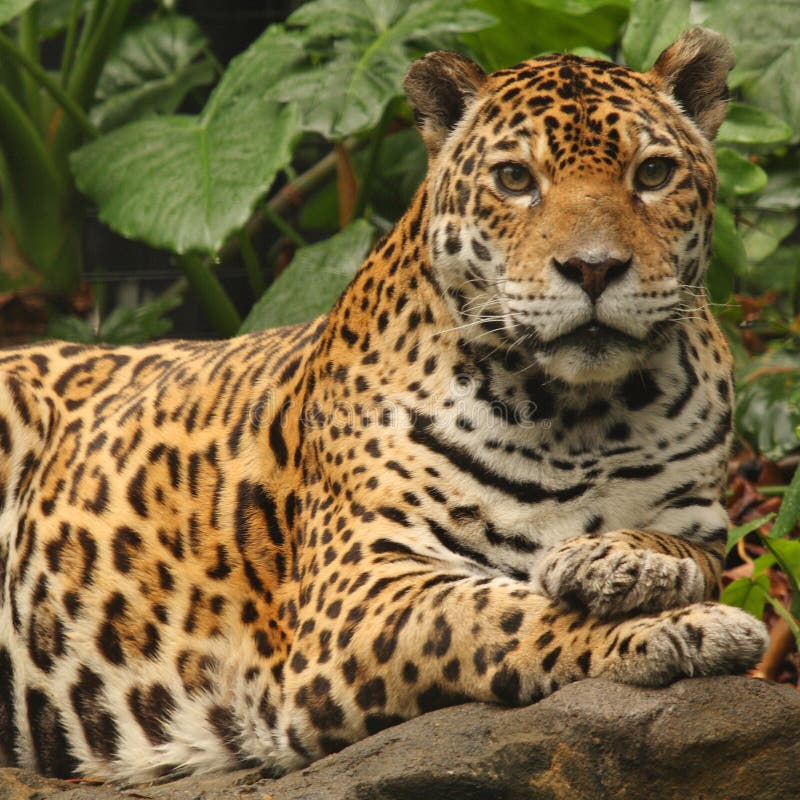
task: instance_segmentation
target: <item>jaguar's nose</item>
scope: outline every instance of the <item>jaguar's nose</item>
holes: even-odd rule
[[[631,265],[631,259],[624,261],[613,258],[592,262],[575,257],[562,262],[554,259],[554,265],[557,271],[569,281],[579,284],[588,295],[594,303],[612,282],[625,274]]]

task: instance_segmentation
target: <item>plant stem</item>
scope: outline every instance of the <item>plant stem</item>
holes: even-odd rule
[[[24,105],[24,89],[18,67],[17,63],[7,57],[0,50],[0,84],[4,86],[19,104]]]
[[[789,486],[760,486],[756,488],[759,493],[767,497],[776,496],[784,496],[788,490]]]
[[[244,263],[251,289],[255,298],[258,299],[262,295],[266,288],[257,254],[250,239],[245,231],[241,230],[238,234],[240,252]]]
[[[27,54],[15,46],[13,41],[0,31],[0,51],[10,57],[26,70],[36,83],[46,90],[83,131],[91,139],[97,138],[99,132],[82,109],[66,93],[57,82],[52,79],[50,75],[35,62],[30,59]]]
[[[269,205],[269,204],[265,204],[262,208],[265,218],[277,228],[282,233],[295,244],[300,247],[308,246],[306,240],[276,211]]]
[[[47,281],[53,291],[71,291],[77,283],[79,264],[65,248],[68,244],[70,222],[65,219],[67,187],[45,147],[41,136],[26,113],[4,86],[0,86],[0,150],[5,169],[3,213],[25,257]]]
[[[88,44],[106,7],[107,0],[93,0],[90,5],[81,33],[76,49],[76,55],[79,59]]]
[[[81,8],[82,4],[82,0],[72,0],[61,65],[61,74],[60,78],[62,87],[66,88],[74,61],[78,41],[77,36],[77,31]]]
[[[791,533],[800,519],[800,467],[795,470],[794,476],[787,489],[775,522],[770,533],[770,538],[781,538]]]
[[[195,255],[185,255],[178,258],[178,263],[183,271],[190,286],[198,298],[206,315],[221,336],[228,337],[236,335],[241,325],[241,319],[230,298],[217,278],[203,259]]]
[[[35,3],[23,13],[19,21],[19,51],[29,63],[38,64],[40,56],[38,36],[38,7]],[[25,86],[27,113],[38,130],[42,130],[42,119],[41,100],[36,82],[30,75],[23,75],[23,82]]]
[[[129,10],[132,0],[95,0],[85,25],[72,70],[69,77],[67,89],[69,95],[79,107],[86,108],[92,101],[101,70],[111,50],[117,42]],[[65,119],[56,134],[53,144],[53,149],[58,163],[65,163],[69,154],[79,144],[82,128],[73,119]]]

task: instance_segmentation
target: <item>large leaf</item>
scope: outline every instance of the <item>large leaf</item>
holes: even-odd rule
[[[101,220],[125,236],[180,253],[192,251],[215,252],[228,236],[245,223],[258,199],[269,189],[278,171],[289,163],[298,129],[298,117],[293,107],[280,107],[264,98],[267,91],[301,55],[301,45],[295,37],[273,26],[231,64],[200,116],[181,115],[147,119],[125,125],[79,150],[70,160],[80,189],[97,203]]]
[[[603,7],[614,6],[624,8],[629,8],[631,4],[631,0],[525,0],[530,5],[539,8],[548,12],[562,12],[569,15],[578,16],[589,13]]]
[[[298,249],[292,261],[255,305],[239,331],[243,333],[305,321],[328,311],[350,281],[369,250],[372,239],[372,228],[366,221],[358,220],[339,233],[320,243]]]
[[[773,512],[769,514],[747,522],[741,525],[730,528],[728,532],[728,536],[726,546],[726,554],[730,552],[737,543],[743,538],[774,518],[776,514]]]
[[[73,0],[38,0],[37,4],[39,17],[39,36],[46,39],[62,33],[67,27],[72,13]],[[80,0],[78,13],[80,19],[90,7],[92,0]]]
[[[633,0],[629,19],[622,41],[623,53],[627,64],[634,69],[643,70],[651,68],[661,52],[675,40],[689,25],[690,0]]]
[[[763,292],[785,292],[791,296],[800,284],[800,246],[784,246],[778,248],[768,256],[757,263],[750,263],[746,275],[747,288]]]
[[[800,208],[800,170],[795,166],[782,169],[771,169],[766,186],[754,203],[760,208],[779,210],[791,210]]]
[[[723,591],[719,601],[725,604],[738,607],[748,612],[758,619],[763,617],[764,607],[769,595],[770,582],[768,575],[762,574],[754,578],[741,578],[731,582]]]
[[[732,213],[728,207],[720,203],[715,210],[713,248],[714,258],[720,259],[733,274],[742,274],[746,269],[746,253]]]
[[[477,33],[467,34],[462,37],[477,55],[486,68],[493,70],[508,66],[545,52],[573,50],[580,47],[588,47],[595,51],[603,51],[617,41],[620,27],[625,19],[630,0],[564,0],[505,0],[501,4],[494,0],[479,0],[472,4],[497,18],[498,24]]]
[[[798,220],[796,215],[788,212],[748,211],[740,215],[740,227],[743,245],[748,259],[752,262],[756,263],[766,258],[776,251],[781,242],[798,226]]]
[[[729,107],[727,115],[717,135],[717,141],[742,144],[773,144],[787,141],[791,135],[791,129],[781,118],[770,112],[748,104],[733,102]]]
[[[776,558],[779,564],[789,578],[792,585],[793,590],[797,591],[797,584],[800,579],[800,541],[777,538],[772,539],[771,535],[765,542],[769,550]]]
[[[718,303],[725,303],[733,292],[735,276],[744,272],[747,265],[746,254],[732,212],[726,205],[719,203],[716,208],[713,237],[713,253],[706,280],[706,286],[712,301]]]
[[[466,7],[462,0],[417,0],[411,3],[394,0],[316,0],[300,7],[288,20],[288,24],[303,29],[302,35],[309,51],[317,54],[313,62],[309,60],[304,67],[288,74],[273,88],[273,97],[283,101],[296,101],[302,106],[304,127],[333,140],[372,128],[378,123],[388,104],[402,92],[402,80],[410,61],[426,49],[435,49],[438,38],[465,31],[479,30],[494,22],[493,18],[479,11]]]
[[[770,538],[787,536],[792,533],[800,518],[800,467],[795,472],[791,483],[785,495],[777,518],[770,532]],[[795,563],[799,565],[795,570],[794,575],[800,579],[800,563],[795,557]],[[795,545],[800,547],[800,542],[795,541]]]
[[[734,48],[738,64],[732,76],[732,83],[737,84],[745,100],[771,110],[790,124],[796,137],[800,135],[800,83],[797,78],[800,73],[800,0],[776,0],[755,4],[750,0],[710,0],[711,14],[705,23],[727,36]]]
[[[720,195],[726,197],[751,194],[764,188],[768,180],[766,172],[759,166],[743,155],[729,148],[719,147],[716,154],[719,177],[719,187]]]
[[[34,3],[35,0],[0,0],[0,25],[4,24],[23,12]]]
[[[800,355],[783,350],[775,350],[753,360],[738,389],[735,419],[737,432],[755,448],[773,461],[800,450],[797,432],[800,423]]]
[[[207,39],[194,21],[187,17],[172,15],[150,21],[126,32],[111,57],[106,63],[101,74],[96,95],[97,103],[91,112],[92,121],[102,130],[108,130],[121,124],[155,113],[171,113],[176,110],[187,93],[196,87],[211,83],[215,73],[213,63],[206,53]]]

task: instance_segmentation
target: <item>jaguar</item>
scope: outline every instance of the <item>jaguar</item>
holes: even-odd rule
[[[427,175],[403,218],[375,247],[331,312],[307,323],[213,342],[177,341],[115,347],[49,342],[0,351],[0,761],[55,776],[83,776],[128,782],[257,765],[277,775],[424,712],[469,701],[527,705],[574,681],[594,676],[654,688],[685,677],[744,672],[758,661],[766,644],[764,625],[743,611],[717,603],[727,524],[723,489],[731,436],[731,356],[702,287],[711,249],[716,178],[712,141],[725,115],[731,48],[719,34],[694,27],[663,52],[649,72],[568,54],[547,55],[489,74],[461,55],[434,51],[411,64],[404,85],[429,156]]]

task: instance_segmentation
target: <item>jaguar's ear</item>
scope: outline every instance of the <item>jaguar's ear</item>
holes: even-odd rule
[[[710,141],[714,138],[726,114],[728,93],[725,79],[735,63],[734,54],[727,40],[721,35],[708,29],[697,27],[687,31],[660,55],[652,71],[661,81],[665,88],[679,103]]]
[[[428,54],[410,65],[404,80],[404,87],[415,114],[415,119],[431,155],[436,155],[447,135],[460,120],[470,100],[477,95],[486,77],[480,66],[468,59],[453,52],[437,51]]]

